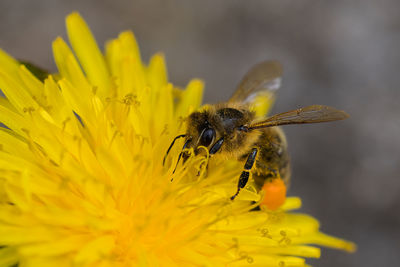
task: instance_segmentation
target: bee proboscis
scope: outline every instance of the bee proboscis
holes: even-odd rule
[[[185,142],[176,165],[189,147],[197,154],[200,146],[206,147],[211,157],[222,156],[238,160],[244,164],[243,170],[239,178],[236,192],[232,196],[230,200],[234,200],[239,193],[246,185],[251,174],[257,189],[266,191],[263,202],[269,209],[276,209],[282,204],[285,198],[286,190],[290,182],[290,163],[285,135],[279,126],[283,125],[327,122],[346,119],[349,115],[345,112],[325,105],[312,105],[267,117],[261,116],[255,111],[262,110],[263,104],[272,102],[281,84],[282,67],[278,61],[265,61],[256,65],[244,76],[237,89],[227,102],[214,105],[208,105],[204,108],[194,112],[187,118],[187,128],[186,133],[176,137],[171,144],[166,154],[166,157],[175,142],[179,138],[185,138]]]

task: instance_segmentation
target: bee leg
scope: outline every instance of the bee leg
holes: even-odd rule
[[[164,154],[163,163],[163,167],[165,164],[166,158],[174,144],[177,139],[181,138],[186,137],[185,133],[184,135],[179,135],[174,138],[167,151],[165,155]]]
[[[250,154],[249,154],[245,164],[244,169],[241,174],[238,182],[237,191],[231,198],[231,200],[234,200],[235,198],[239,193],[241,189],[245,187],[248,181],[250,174],[250,172],[255,162],[256,156],[258,151],[257,148],[253,148]]]
[[[173,175],[174,174],[177,168],[181,158],[182,158],[182,156],[184,153],[184,151],[191,140],[192,139],[188,139],[185,143],[183,147],[182,146],[182,150],[179,155],[178,158],[176,165],[173,171]],[[173,180],[172,178],[171,181]]]

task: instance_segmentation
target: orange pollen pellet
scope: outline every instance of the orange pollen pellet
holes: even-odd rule
[[[264,196],[261,202],[260,203],[260,207],[264,206],[265,207],[270,210],[275,210],[279,208],[285,201],[286,197],[286,186],[282,180],[283,179],[275,178],[277,179],[267,180],[263,185],[262,189],[264,192]]]

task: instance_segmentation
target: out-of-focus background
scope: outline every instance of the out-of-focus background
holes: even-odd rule
[[[264,59],[277,59],[283,63],[285,69],[283,86],[273,112],[281,112],[311,104],[326,104],[345,110],[352,115],[349,120],[327,124],[284,127],[288,136],[293,164],[293,181],[290,194],[303,197],[303,211],[312,214],[320,220],[323,231],[355,241],[360,246],[356,254],[324,249],[320,260],[308,261],[315,266],[397,266],[400,259],[400,67],[400,2],[396,0],[340,0],[336,1],[284,0],[275,1],[211,0],[144,0],[140,1],[128,0],[101,1],[23,0],[15,1],[1,0],[0,5],[0,46],[16,58],[31,61],[50,70],[55,70],[51,50],[51,42],[59,35],[65,36],[64,17],[73,10],[79,11],[90,25],[100,45],[123,30],[132,29],[135,33],[146,61],[152,53],[163,51],[166,57],[171,82],[184,86],[193,76],[206,80],[205,102],[213,103],[227,99],[244,73],[254,64]]]

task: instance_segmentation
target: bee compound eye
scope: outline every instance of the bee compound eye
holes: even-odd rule
[[[200,140],[200,144],[203,146],[207,147],[211,144],[214,139],[216,134],[214,129],[212,128],[207,128],[203,133]]]

